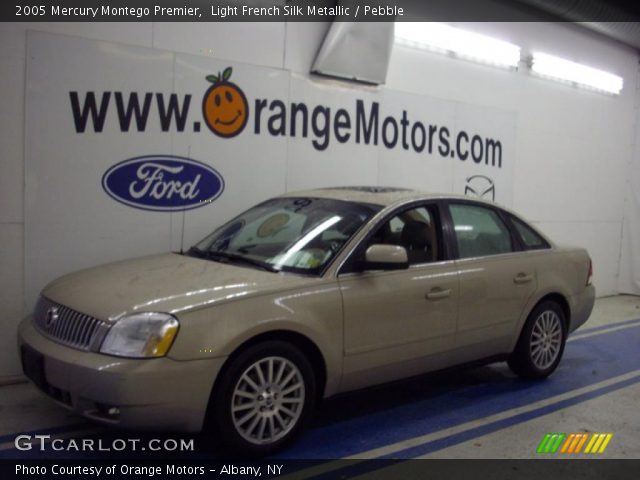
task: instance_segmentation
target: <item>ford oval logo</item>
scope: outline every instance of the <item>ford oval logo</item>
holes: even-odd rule
[[[102,178],[102,186],[106,193],[118,202],[140,209],[158,211],[184,211],[204,206],[219,197],[224,189],[224,180],[216,170],[205,164],[189,158],[167,155],[151,155],[131,158],[114,165],[106,171]]]

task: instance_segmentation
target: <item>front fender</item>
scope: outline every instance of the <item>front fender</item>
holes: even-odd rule
[[[343,333],[342,302],[339,288],[336,281],[323,281],[313,285],[259,296],[246,298],[186,313],[179,315],[180,329],[168,356],[176,360],[188,360],[229,356],[241,345],[261,334],[277,331],[288,331],[303,335],[317,346],[324,359],[327,371],[327,381],[325,394],[329,395],[338,387],[342,371]]]

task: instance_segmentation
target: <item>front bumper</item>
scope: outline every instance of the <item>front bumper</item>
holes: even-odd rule
[[[22,353],[24,347],[32,352],[30,359],[35,354],[42,363],[42,380],[38,386],[59,403],[67,408],[95,421],[124,428],[189,432],[197,432],[202,429],[207,405],[214,382],[226,358],[216,358],[185,361],[177,361],[166,357],[153,359],[128,359],[74,349],[57,343],[42,335],[33,325],[31,315],[20,323],[18,335],[18,345]]]

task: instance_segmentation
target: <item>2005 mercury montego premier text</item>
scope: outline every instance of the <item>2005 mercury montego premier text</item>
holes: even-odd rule
[[[135,428],[197,431],[210,424],[226,443],[249,454],[265,454],[282,447],[297,434],[318,400],[335,394],[468,362],[506,360],[514,372],[527,378],[543,378],[552,373],[560,362],[567,336],[587,320],[594,305],[591,259],[583,248],[558,246],[514,213],[490,203],[460,197],[378,187],[345,187],[284,194],[255,206],[213,232],[185,253],[168,253],[119,262],[70,274],[55,280],[44,289],[34,312],[19,325],[19,341],[24,371],[39,388],[65,406],[99,422]]]

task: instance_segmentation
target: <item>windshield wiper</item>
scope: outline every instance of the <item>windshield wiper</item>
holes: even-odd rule
[[[205,252],[197,247],[193,246],[183,253],[181,251],[181,254],[190,256],[194,256],[199,258],[203,258],[206,256],[206,252]]]
[[[240,255],[225,252],[215,251],[205,251],[199,250],[196,254],[201,256],[201,258],[206,258],[219,261],[223,260],[240,262],[251,265],[270,272],[279,272],[280,270],[269,264],[264,262]]]

